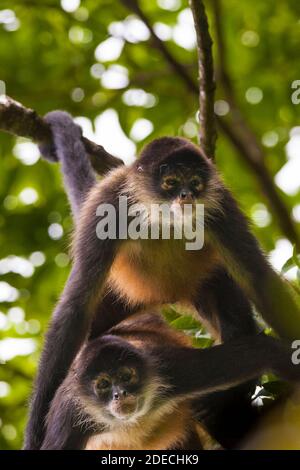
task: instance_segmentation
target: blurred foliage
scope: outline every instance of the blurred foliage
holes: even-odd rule
[[[196,140],[196,115],[198,103],[147,38],[137,38],[140,25],[132,23],[132,37],[128,36],[120,57],[96,66],[95,51],[98,45],[109,38],[112,31],[118,31],[121,22],[132,21],[135,17],[118,2],[111,0],[83,0],[74,12],[65,11],[58,0],[0,0],[0,78],[6,85],[7,94],[42,114],[56,108],[66,109],[75,116],[84,116],[92,121],[107,108],[116,109],[124,133],[128,136],[136,120],[142,118],[153,122],[153,131],[146,139],[136,142],[137,150],[148,140],[160,135],[185,135]],[[41,341],[52,309],[63,287],[69,268],[67,253],[72,222],[57,166],[40,160],[30,165],[23,164],[16,156],[16,138],[0,132],[0,299],[7,298],[0,306],[0,358],[4,362],[0,367],[0,449],[20,448],[27,409],[28,398],[40,351]],[[299,78],[300,4],[298,0],[249,2],[245,0],[223,0],[223,23],[228,51],[228,67],[242,112],[264,144],[268,169],[273,177],[287,161],[285,150],[291,129],[299,124],[300,107],[291,103],[291,83]],[[270,214],[256,180],[221,134],[218,139],[217,164],[227,184],[232,188],[244,210],[254,221],[253,228],[265,249],[270,252],[282,236],[278,226]],[[187,0],[141,0],[141,6],[153,24],[167,25],[164,30],[167,37],[176,28],[179,16],[187,7]],[[184,321],[175,308],[164,312],[172,325],[187,332],[194,337],[195,345],[206,347],[212,342],[200,326],[188,316]],[[184,48],[172,37],[165,41],[169,49],[187,68],[196,80],[197,74],[196,48]],[[103,73],[116,64],[128,70],[128,84],[120,89],[107,89],[103,83]],[[140,89],[153,95],[154,100],[146,105],[130,106],[124,100],[125,90]],[[290,195],[282,193],[282,197],[290,211],[300,203],[300,192]],[[245,98],[254,86],[263,98],[255,104]],[[285,266],[285,272],[300,264],[295,253]],[[217,100],[224,99],[222,89],[217,88]],[[32,187],[36,192],[27,194],[22,191]],[[192,28],[188,22],[186,32]],[[24,264],[23,270],[15,267]]]

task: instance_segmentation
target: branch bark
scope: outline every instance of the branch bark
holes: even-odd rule
[[[25,107],[8,96],[0,99],[0,129],[7,132],[15,135],[29,138],[38,143],[50,143],[52,140],[51,130],[47,123],[33,110]],[[110,169],[117,167],[123,164],[123,161],[118,158],[111,155],[102,147],[84,137],[81,137],[87,153],[91,161],[92,166],[98,174],[102,175]]]

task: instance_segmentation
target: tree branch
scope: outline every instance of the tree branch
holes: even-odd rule
[[[48,143],[52,141],[52,137],[50,128],[46,122],[33,110],[25,107],[11,98],[9,97],[5,96],[0,98],[0,129],[7,132],[15,135],[29,138],[38,143]],[[102,147],[82,136],[82,141],[89,156],[93,167],[97,173],[101,175],[110,169],[117,167],[123,164],[123,161],[118,158],[111,155]]]
[[[284,235],[300,249],[300,236],[291,218],[288,210],[282,200],[272,178],[264,164],[264,155],[263,150],[257,141],[256,136],[245,122],[236,103],[230,79],[224,66],[225,62],[225,52],[223,40],[221,46],[223,51],[220,55],[222,61],[220,65],[220,79],[222,76],[222,84],[227,88],[227,98],[231,107],[232,123],[219,116],[216,116],[216,122],[224,134],[228,139],[251,171],[255,176],[260,185],[262,191],[269,203],[272,210]],[[189,91],[198,96],[199,91],[197,85],[186,70],[184,66],[171,54],[164,43],[155,33],[148,18],[141,10],[137,0],[122,0],[123,4],[132,10],[146,25],[150,32],[156,48],[159,50],[175,73],[182,79]],[[205,10],[201,1],[197,0],[190,0],[195,6],[196,18],[195,27],[197,32],[198,48],[199,44],[198,34],[206,36],[206,48],[200,45],[203,54],[207,47],[211,47],[211,43],[207,38],[209,34],[208,27],[201,33],[203,18],[201,11]],[[216,25],[219,46],[220,41],[221,27],[221,18],[218,12],[218,25]],[[212,62],[208,61],[210,68],[208,72],[204,72],[205,77],[212,77]],[[199,64],[204,67],[207,62],[199,58]],[[201,2],[203,10],[198,6]],[[201,16],[201,23],[197,24]],[[200,70],[201,78],[203,76]],[[218,11],[218,7],[214,12]]]
[[[220,126],[223,131],[229,138],[244,160],[260,182],[264,192],[268,199],[283,233],[289,239],[300,249],[300,238],[296,228],[285,205],[280,197],[277,189],[265,165],[265,156],[264,151],[255,134],[243,117],[238,106],[233,86],[227,69],[226,50],[222,25],[222,17],[223,19],[221,0],[212,0],[212,4],[215,23],[216,35],[216,42],[218,50],[219,66],[219,79],[230,107],[231,124],[223,119],[218,120]]]
[[[218,77],[224,91],[227,100],[230,106],[231,116],[234,123],[234,128],[242,140],[247,141],[249,158],[256,161],[264,161],[264,154],[262,146],[259,143],[255,134],[249,126],[242,115],[238,106],[234,90],[227,67],[227,52],[225,44],[222,23],[223,12],[221,2],[218,0],[211,0],[214,18],[216,37],[216,44],[218,52],[218,59],[219,63],[218,72]]]
[[[243,119],[236,103],[231,83],[226,68],[224,41],[220,40],[222,31],[219,13],[220,9],[216,8],[218,26],[216,23],[218,45],[220,54],[220,79],[227,94],[227,98],[231,106],[232,122],[218,116],[216,118],[218,125],[259,182],[262,191],[269,203],[273,213],[277,219],[283,234],[300,248],[300,240],[299,235],[287,209],[280,196],[272,178],[264,164],[264,153],[255,136]],[[7,102],[0,101],[0,129],[18,135],[30,138],[38,142],[51,140],[50,130],[45,122],[34,111],[25,108],[11,99],[7,98]],[[147,26],[151,34],[154,46],[159,50],[174,71],[182,80],[189,91],[198,96],[198,87],[196,83],[190,76],[186,69],[169,51],[164,43],[155,33],[148,18],[140,8],[136,0],[122,0],[123,4],[136,13]],[[124,164],[121,160],[107,153],[104,148],[84,138],[84,143],[94,168],[99,174],[103,174],[109,169]],[[214,6],[219,5],[218,0],[214,0]],[[206,77],[212,76],[211,68]],[[206,34],[210,35],[207,28]],[[199,29],[200,25],[194,25]],[[196,0],[195,3],[200,3]]]
[[[176,74],[178,74],[186,84],[187,88],[191,89],[198,94],[198,89],[197,85],[194,81],[190,76],[185,67],[173,57],[164,43],[156,34],[153,28],[151,23],[148,18],[141,9],[139,5],[138,0],[121,0],[122,4],[135,13],[144,23],[147,27],[151,35],[153,43],[153,46],[159,50]]]
[[[212,40],[210,35],[208,22],[204,6],[202,0],[189,0],[190,5],[193,15],[197,39],[199,78],[199,112],[200,128],[199,130],[201,146],[209,157],[214,158],[215,152],[215,147],[217,135],[216,126],[216,122],[214,110],[214,98],[216,85],[215,85],[213,65],[212,48]]]

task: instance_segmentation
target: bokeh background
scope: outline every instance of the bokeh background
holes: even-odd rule
[[[144,21],[120,0],[0,0],[0,98],[5,93],[41,114],[57,108],[68,110],[83,127],[86,136],[100,143],[110,152],[130,163],[144,144],[155,137],[168,134],[185,136],[197,142],[198,124],[197,120],[198,98],[179,74],[172,70],[161,49],[153,39],[145,22],[145,17],[153,27],[155,34],[196,83],[198,73],[195,35],[191,13],[186,0],[140,0]],[[215,112],[236,131],[241,125],[246,135],[247,151],[254,145],[258,148],[257,165],[251,165],[223,131],[218,134],[216,164],[253,224],[253,229],[276,269],[282,270],[297,288],[299,276],[299,261],[295,245],[299,245],[300,199],[300,107],[297,91],[300,84],[300,18],[300,4],[298,0],[263,0],[254,3],[244,0],[213,1],[206,0],[213,40],[217,84]],[[41,160],[37,147],[32,142],[0,132],[0,449],[16,449],[21,447],[30,391],[47,322],[70,269],[69,242],[73,224],[62,184],[58,166]],[[200,325],[190,318],[183,319],[175,308],[164,311],[170,323],[194,336],[196,344],[201,347],[209,346],[210,340]],[[272,398],[278,384],[275,379],[265,378],[263,387],[257,390],[256,401],[261,405]],[[218,19],[223,32],[223,38],[218,37]],[[278,211],[278,199],[283,210]]]

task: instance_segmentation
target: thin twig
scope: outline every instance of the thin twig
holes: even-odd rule
[[[7,132],[15,135],[29,138],[38,143],[50,143],[52,140],[52,136],[50,128],[46,122],[33,110],[25,107],[21,104],[9,97],[1,97],[0,104],[0,129]],[[98,174],[102,175],[110,169],[117,167],[123,164],[123,161],[118,158],[111,155],[101,146],[82,136],[82,141],[89,156],[93,167]]]

